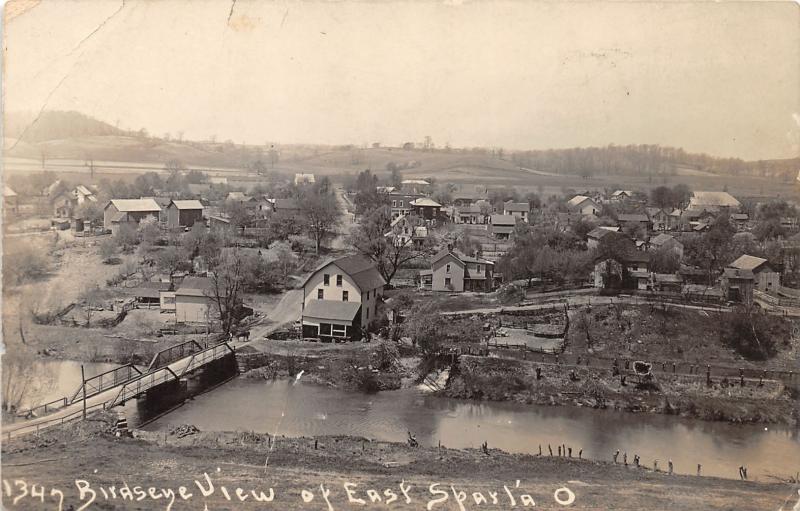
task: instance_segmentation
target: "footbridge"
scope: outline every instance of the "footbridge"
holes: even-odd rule
[[[177,382],[189,374],[215,361],[234,355],[234,348],[225,341],[205,348],[195,341],[188,341],[163,350],[155,355],[148,367],[142,370],[130,364],[124,365],[89,378],[71,394],[61,399],[44,404],[21,413],[26,419],[3,425],[2,433],[4,440],[40,431],[49,427],[82,417],[84,410],[89,411],[113,408],[139,396],[152,389],[170,382]]]

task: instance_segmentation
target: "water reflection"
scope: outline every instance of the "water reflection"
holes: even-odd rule
[[[191,423],[203,430],[247,430],[291,436],[345,434],[391,441],[405,441],[408,431],[413,432],[424,445],[442,444],[453,448],[478,447],[486,440],[490,446],[517,453],[537,453],[540,445],[546,455],[548,443],[556,453],[556,445],[565,444],[573,448],[574,456],[582,448],[584,457],[609,460],[616,449],[628,453],[629,462],[635,453],[641,456],[643,464],[650,465],[657,459],[661,468],[672,458],[677,472],[694,474],[698,463],[703,464],[703,474],[737,478],[738,465],[747,465],[750,477],[762,479],[768,474],[792,474],[800,470],[800,441],[797,430],[688,420],[670,416],[605,411],[568,407],[545,407],[507,403],[473,402],[432,397],[411,389],[369,395],[302,383],[293,386],[284,381],[266,382],[239,378],[195,399],[144,428],[157,431],[178,424]]]

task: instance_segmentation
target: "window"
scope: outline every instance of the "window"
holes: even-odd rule
[[[317,298],[318,299],[320,300],[324,299],[324,290],[322,289],[318,289]]]
[[[342,292],[342,301],[344,302],[348,302],[349,300],[349,292],[345,290],[345,291]]]
[[[451,278],[447,277],[449,278],[445,278],[445,285],[446,287],[450,287],[451,285]]]
[[[392,207],[397,207],[397,202],[398,201],[394,200],[392,202]]]
[[[481,269],[481,265],[479,264],[477,264],[477,273],[479,273],[480,274],[482,270]]]
[[[327,286],[329,285],[330,281],[330,275],[328,274],[324,274],[324,285]]]
[[[451,265],[448,263],[446,266],[446,273],[450,273],[451,271]]]
[[[369,315],[370,311],[368,307],[366,310],[366,318],[369,319]]]
[[[399,202],[399,207],[403,208],[402,207],[404,206],[404,202],[405,201],[401,200]]]
[[[334,336],[344,336],[346,332],[346,328],[345,325],[332,324],[332,332]]]
[[[332,327],[332,325],[328,323],[321,323],[320,326],[320,334],[323,335],[331,335]]]
[[[342,285],[342,275],[337,275],[336,278],[336,283],[337,287],[341,287]]]

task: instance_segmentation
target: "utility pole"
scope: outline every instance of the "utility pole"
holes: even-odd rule
[[[82,416],[84,421],[86,418],[86,394],[85,377],[84,366],[85,365],[81,364],[82,387],[83,395],[83,411]]]

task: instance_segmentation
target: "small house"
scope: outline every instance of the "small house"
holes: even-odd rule
[[[429,198],[424,197],[413,200],[410,204],[413,212],[417,216],[426,220],[434,220],[440,216],[442,205]]]
[[[679,259],[683,259],[684,249],[684,245],[674,237],[666,233],[662,233],[649,240],[649,250],[653,251],[666,250],[671,250],[677,255]]]
[[[513,233],[516,222],[516,218],[511,215],[503,215],[495,214],[490,217],[490,233],[497,239],[510,239]]]
[[[294,184],[297,186],[309,184],[314,184],[316,181],[314,174],[304,173],[296,173],[294,177]]]
[[[599,205],[591,198],[583,195],[577,195],[565,203],[570,212],[576,212],[585,215],[599,215],[600,209]]]
[[[157,202],[152,199],[113,199],[104,207],[104,228],[113,230],[123,223],[132,223],[136,225],[146,218],[152,218],[158,222],[161,209]]]
[[[503,215],[509,215],[524,221],[527,222],[529,221],[530,208],[530,204],[527,202],[517,202],[509,201],[504,203],[503,211]]]
[[[775,270],[770,264],[767,259],[749,255],[742,255],[730,264],[728,268],[752,273],[754,280],[753,284],[757,290],[765,292],[776,292],[780,286],[780,273]]]
[[[481,258],[467,256],[459,251],[447,248],[441,251],[431,259],[431,271],[420,272],[421,280],[425,288],[429,282],[429,289],[436,291],[446,291],[453,292],[472,291],[487,292],[493,290],[494,274],[494,263]],[[429,279],[424,277],[430,275]]]
[[[203,221],[203,213],[204,207],[199,200],[171,200],[166,209],[166,222],[168,227],[172,229],[176,228],[193,226],[195,223]]]

